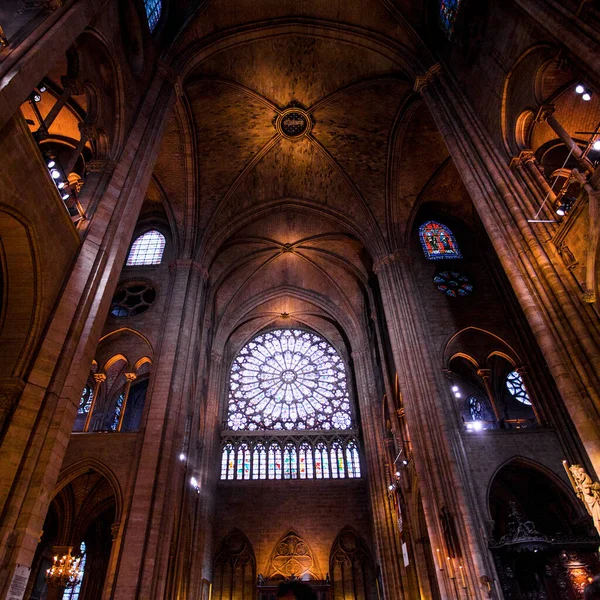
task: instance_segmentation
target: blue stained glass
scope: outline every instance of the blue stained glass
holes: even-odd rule
[[[162,0],[144,0],[145,8],[149,27],[151,32],[153,32],[160,19],[162,12]]]
[[[461,0],[440,0],[440,24],[448,39],[451,41],[454,30],[455,23],[458,13]]]
[[[429,260],[454,259],[462,258],[457,242],[451,230],[446,226],[440,223],[433,221],[427,221],[420,226],[419,231],[420,240],[425,256]]]
[[[78,414],[88,414],[91,403],[93,393],[91,387],[88,385],[86,385],[83,390],[81,395],[79,408],[78,409]]]
[[[124,395],[125,394],[121,393],[118,398],[116,403],[115,408],[113,419],[110,428],[111,431],[115,432],[117,431],[120,418],[121,414],[122,406],[124,399]]]

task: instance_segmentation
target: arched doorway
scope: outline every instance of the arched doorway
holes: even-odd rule
[[[552,476],[528,461],[518,459],[507,464],[498,471],[491,484],[489,494],[489,509],[494,525],[491,549],[494,556],[503,593],[506,600],[528,600],[532,599],[557,600],[575,600],[581,597],[582,590],[590,576],[600,571],[597,552],[599,542],[598,537],[587,514],[561,483]]]

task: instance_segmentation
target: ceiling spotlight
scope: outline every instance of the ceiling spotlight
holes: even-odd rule
[[[565,211],[563,207],[561,205],[558,209],[557,207],[556,213],[560,216],[564,216],[565,215]]]
[[[38,93],[34,93],[33,96],[33,100],[37,103],[41,101],[41,95]]]
[[[64,182],[59,182],[57,186],[59,190],[60,189],[63,189],[66,185],[66,183]]]
[[[38,87],[40,93],[43,93],[47,91],[47,87],[44,85],[42,85]]]
[[[49,162],[47,164],[48,168],[51,168],[55,166],[56,162],[53,160],[49,160]]]
[[[405,466],[407,466],[409,461],[405,459],[403,459],[402,464]]]
[[[65,193],[61,196],[63,200],[68,200],[70,197],[68,193]]]
[[[53,168],[50,172],[52,178],[56,180],[57,179],[60,177],[60,173],[58,170],[54,169]]]
[[[398,471],[397,470],[395,474],[398,479],[401,475],[402,474]]]
[[[483,426],[482,422],[478,421],[475,421],[473,425],[473,429],[476,431],[480,431],[483,430]]]
[[[585,101],[590,101],[591,99],[591,94],[589,92],[585,92],[582,96],[582,99]]]
[[[593,150],[600,151],[600,140],[596,140],[593,144],[592,146]]]
[[[392,492],[395,490],[395,486],[394,484],[390,484],[388,487],[388,489],[391,493]]]
[[[583,94],[585,91],[584,85],[578,84],[575,89],[576,93],[579,94]]]
[[[460,392],[455,392],[454,394],[456,398],[460,398],[461,396]]]
[[[179,458],[180,461],[183,462],[186,460],[186,457],[184,453],[180,453]]]
[[[190,484],[191,482],[192,487],[196,488],[197,491],[199,487],[199,485],[198,481],[193,475],[190,479]]]
[[[459,390],[458,386],[453,386],[452,389],[453,392],[458,392]]]

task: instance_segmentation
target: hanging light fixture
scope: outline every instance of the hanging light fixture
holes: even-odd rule
[[[69,547],[67,554],[60,557],[58,555],[54,556],[53,566],[46,570],[46,576],[45,580],[48,586],[59,588],[71,588],[78,584],[81,579],[81,572],[80,567],[81,557],[75,557],[71,555],[71,548]]]

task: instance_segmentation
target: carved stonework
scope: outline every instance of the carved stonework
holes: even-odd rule
[[[308,545],[294,530],[291,530],[282,537],[276,545],[271,555],[268,566],[267,572],[269,573],[268,578],[272,579],[278,576],[285,578],[295,577],[302,578],[308,575],[312,579],[318,579],[316,562]]]
[[[441,71],[441,67],[440,63],[436,63],[424,74],[426,75],[416,77],[415,82],[414,89],[417,93],[421,93],[427,87],[440,75]]]
[[[42,11],[46,13],[51,13],[63,5],[62,0],[21,0],[18,8],[16,12],[18,16],[30,11]]]
[[[586,291],[582,293],[582,298],[583,302],[590,304],[595,303],[596,301],[596,296],[593,290],[586,290]]]
[[[573,271],[578,267],[579,263],[572,252],[569,248],[564,242],[557,246],[557,252],[561,257],[564,263],[568,270]]]

